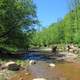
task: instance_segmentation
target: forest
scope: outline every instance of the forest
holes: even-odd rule
[[[57,19],[57,22],[54,23],[54,22],[48,26],[46,27],[48,28],[43,28],[39,31],[37,31],[37,30],[39,27],[36,29],[35,28],[36,24],[38,26],[41,24],[37,17],[37,13],[36,12],[37,8],[33,1],[31,0],[30,1],[28,0],[27,1],[25,0],[24,1],[22,0],[17,1],[11,0],[0,0],[0,47],[2,47],[8,49],[12,51],[15,51],[19,49],[27,49],[33,47],[41,47],[50,46],[54,44],[66,44],[73,43],[78,45],[79,47],[80,45],[80,35],[79,37],[80,29],[80,22],[79,24],[80,18],[80,0],[72,0],[72,1],[70,0],[69,5],[68,3],[69,8],[69,12],[65,15],[63,19]]]
[[[43,28],[43,29],[35,33],[35,34],[32,40],[33,40],[33,44],[32,42],[33,45],[41,47],[42,46],[49,46],[55,44],[67,44],[72,43],[77,44],[80,48],[80,35],[79,37],[80,33],[80,0],[72,0],[69,4],[69,12],[65,15],[63,19],[58,18],[56,23],[54,23],[50,24],[47,28]]]
[[[0,0],[0,47],[3,48],[4,48],[12,52],[13,51],[15,51],[19,49],[26,49],[28,48],[31,41],[30,40],[34,31],[35,31],[34,26],[38,24],[39,21],[38,21],[36,13],[36,6],[33,2],[32,0],[17,0],[19,1],[15,0]]]

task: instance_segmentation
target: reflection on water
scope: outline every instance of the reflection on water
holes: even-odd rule
[[[41,53],[37,52],[39,53],[35,52],[30,53],[24,54],[23,59],[28,60],[26,59],[31,60],[45,61],[50,60],[50,53]]]

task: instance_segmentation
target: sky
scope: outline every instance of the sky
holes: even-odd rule
[[[54,22],[57,22],[58,19],[62,19],[68,12],[68,0],[34,0],[35,5],[36,3],[37,9],[37,14],[38,18],[40,21],[43,27],[47,27],[49,25]]]

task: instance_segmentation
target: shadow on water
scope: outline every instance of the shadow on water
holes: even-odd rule
[[[31,52],[24,54],[22,57],[22,59],[27,60],[31,60],[42,61],[53,62],[57,62],[56,57],[63,57],[64,55],[63,54],[59,54],[49,53],[35,52]],[[59,60],[59,62],[63,62],[65,60]]]
[[[4,61],[13,60],[23,60],[22,56],[23,58],[23,54],[17,54],[5,53],[7,54],[0,53],[0,59]]]
[[[20,54],[3,54],[1,55],[0,53],[0,59],[5,60],[32,60],[41,61],[54,62],[63,62],[65,60],[61,60],[57,61],[56,58],[57,57],[61,57],[65,55],[60,54],[56,53],[58,54],[53,53],[49,53],[48,51],[48,53],[40,52],[26,52],[28,53]]]

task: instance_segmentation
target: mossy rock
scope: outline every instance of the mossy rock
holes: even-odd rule
[[[8,66],[8,70],[16,71],[20,70],[21,66],[16,64],[11,64]]]

